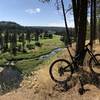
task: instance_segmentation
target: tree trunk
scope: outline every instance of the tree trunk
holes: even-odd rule
[[[90,37],[91,49],[92,51],[93,45],[93,41],[95,40],[96,36],[96,1],[95,0],[91,0],[91,16],[90,25],[91,23],[90,28]]]
[[[69,43],[71,46],[71,41],[69,32],[67,22],[66,17],[64,4],[63,0],[61,0],[62,7],[64,18],[65,25],[66,31],[66,35],[65,33],[64,40],[65,45],[66,47]]]
[[[40,34],[38,30],[36,30],[35,35],[35,41],[37,41],[38,43],[39,39],[39,34]]]
[[[12,52],[14,55],[15,57],[16,55],[16,51],[17,41],[17,37],[16,33],[13,33],[13,34],[12,38],[13,36],[12,43],[13,48],[12,46]]]
[[[7,51],[8,49],[8,41],[9,35],[7,30],[4,34],[4,43],[5,41],[4,46],[4,51]]]
[[[78,54],[84,49],[86,37],[86,33],[87,21],[87,8],[88,2],[87,1],[89,0],[81,0],[80,4],[79,15],[79,25],[78,38],[76,48],[76,56]],[[82,60],[83,60],[83,59],[82,58]]]
[[[1,33],[0,34],[0,48],[1,52],[3,48],[3,37]]]
[[[79,26],[79,22],[77,21],[79,21],[79,17],[80,5],[80,0],[72,0],[73,13],[74,17],[75,29],[76,36],[76,40],[77,40],[78,30]]]
[[[99,29],[98,30],[99,42],[100,44],[100,17],[99,19]]]
[[[22,33],[22,43],[23,53],[25,50],[25,35],[26,34]]]
[[[26,34],[26,39],[28,43],[28,46],[30,44],[31,40],[31,34],[32,33],[28,32]]]
[[[97,22],[96,17],[96,0],[94,0],[94,41],[96,38],[96,34],[97,36],[96,31],[96,20]]]

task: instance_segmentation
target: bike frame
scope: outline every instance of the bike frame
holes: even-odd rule
[[[64,22],[65,22],[65,29],[66,29],[66,34],[68,38],[67,39],[69,40],[67,41],[70,45],[71,46],[70,34],[69,34],[68,25],[67,26],[66,13],[65,13],[65,7],[64,7],[64,3],[63,0],[61,0],[61,4],[62,4],[62,10],[63,10]],[[74,68],[75,66],[77,67],[78,65],[77,65],[77,62],[75,61],[75,57],[73,57],[68,46],[67,46],[67,50],[68,50],[70,56],[72,61],[72,64],[74,64]],[[94,61],[97,62],[96,58],[95,57],[94,54],[89,50],[88,47],[87,47],[88,45],[84,46],[87,47],[86,49],[88,50],[86,52],[88,51],[88,52],[92,58],[93,57]],[[79,54],[80,57],[80,54]],[[77,66],[76,66],[77,65]]]
[[[89,54],[91,57],[92,59],[93,57],[94,62],[97,63],[98,63],[98,62],[91,50],[90,51],[87,47],[87,50]]]
[[[64,69],[65,71],[69,71],[65,69],[69,68],[68,67],[68,66],[72,66],[71,70],[72,68],[72,74],[73,72],[73,71],[78,69],[80,67],[77,67],[81,64],[77,63],[80,61],[77,61],[77,59],[80,55],[80,52],[77,56],[73,57],[69,49],[68,47],[68,51],[69,50],[72,61],[70,64],[71,65],[66,66]],[[91,50],[88,50],[90,49],[86,46],[90,45],[88,43],[85,47],[85,51],[86,50],[85,52],[88,52],[88,53],[91,57],[92,59],[93,57],[94,62],[97,63],[98,63],[98,62]]]

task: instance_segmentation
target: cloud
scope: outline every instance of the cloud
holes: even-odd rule
[[[26,9],[25,12],[31,14],[41,13],[39,12],[41,11],[40,8],[36,8],[34,9]]]

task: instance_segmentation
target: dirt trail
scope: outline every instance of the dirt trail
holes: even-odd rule
[[[79,83],[78,83],[73,87],[69,89],[67,90],[69,91],[63,91],[63,88],[59,85],[53,82],[50,77],[49,74],[49,68],[48,66],[45,66],[41,69],[37,71],[32,73],[32,75],[25,79],[23,81],[20,85],[20,88],[16,90],[10,92],[4,95],[0,96],[0,100],[100,100],[100,89],[95,86],[96,85],[86,84],[84,88],[88,90],[82,95],[81,96],[78,92],[79,87]],[[100,53],[100,47],[96,48]]]
[[[74,87],[70,89],[69,90],[64,92],[61,87],[57,86],[57,84],[53,83],[53,82],[50,78],[48,74],[48,68],[44,68],[42,69],[35,73],[36,74],[32,76],[25,81],[25,79],[22,84],[23,86],[20,88],[16,90],[6,94],[2,96],[0,96],[0,100],[100,100],[100,90],[93,85],[88,84],[84,87],[87,89],[88,89],[90,90],[85,93],[83,94],[85,95],[81,95],[78,93],[79,85],[78,83],[75,87]]]

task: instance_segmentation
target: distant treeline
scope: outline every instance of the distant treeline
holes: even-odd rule
[[[0,24],[0,33],[6,33],[4,32],[13,33],[35,33],[33,32],[39,31],[41,33],[46,32],[50,32],[54,33],[58,35],[63,35],[65,32],[65,28],[63,27],[51,27],[47,26],[49,27],[42,26],[44,27],[38,26],[23,26],[16,23],[15,22],[1,21]],[[74,33],[74,29],[73,28],[69,28],[70,33],[73,34]]]
[[[16,55],[17,52],[22,52],[26,53],[28,48],[30,50],[35,48],[35,46],[41,47],[43,45],[38,41],[41,39],[53,39],[53,34],[57,35],[61,35],[61,36],[60,40],[64,42],[66,34],[65,32],[65,28],[63,27],[42,27],[38,26],[40,27],[29,26],[31,27],[27,26],[22,26],[14,22],[9,22],[4,21],[0,22],[0,51],[1,53],[8,52],[12,53],[12,54]],[[70,37],[73,41],[74,38],[72,37],[76,36],[74,34],[74,29],[72,28],[69,29]],[[32,40],[33,42],[31,45]]]

